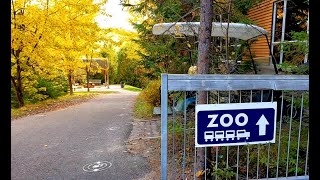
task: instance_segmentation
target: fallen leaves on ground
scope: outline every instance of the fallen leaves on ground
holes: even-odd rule
[[[32,115],[49,112],[52,111],[65,108],[82,103],[88,101],[97,95],[98,94],[89,94],[91,95],[83,96],[76,96],[72,98],[65,99],[59,100],[50,100],[52,101],[45,103],[44,101],[43,103],[26,105],[25,106],[18,109],[11,109],[11,119],[13,120],[18,118]]]

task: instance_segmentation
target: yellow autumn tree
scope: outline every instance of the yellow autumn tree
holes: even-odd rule
[[[141,87],[141,80],[143,73],[144,72],[140,70],[145,68],[142,61],[142,56],[141,56],[144,51],[142,47],[137,43],[135,41],[138,37],[137,38],[137,33],[133,32],[123,31],[117,32],[119,33],[119,37],[121,44],[119,47],[118,56],[118,60],[117,75],[118,81],[122,81],[129,84],[136,86]]]
[[[14,90],[20,107],[24,105],[24,98],[25,92],[31,93],[38,90],[33,87],[36,83],[37,77],[47,73],[47,78],[53,78],[54,74],[53,72],[49,70],[50,66],[43,66],[43,61],[47,64],[51,64],[50,53],[46,47],[47,41],[49,38],[50,27],[48,25],[50,20],[50,16],[53,12],[49,7],[49,1],[40,2],[28,0],[12,0],[11,3],[11,71],[11,83]]]
[[[60,67],[65,74],[68,78],[68,80],[70,95],[73,92],[72,87],[72,77],[75,71],[79,69],[88,67],[88,65],[80,58],[89,54],[87,53],[91,53],[90,49],[95,48],[95,43],[99,40],[98,33],[100,30],[97,24],[94,19],[99,11],[102,4],[102,2],[96,3],[96,1],[90,0],[80,0],[76,2],[69,0],[65,0],[59,4],[60,13],[53,17],[55,20],[54,26],[59,27],[57,31],[55,32],[55,36],[53,44],[53,48],[57,50],[58,54],[63,55],[63,58],[60,58]]]
[[[83,65],[82,61],[79,59],[88,43],[97,40],[87,31],[94,31],[98,29],[94,19],[100,9],[106,2],[106,0],[81,0],[77,1],[69,0],[11,0],[11,33],[12,37],[11,44],[11,78],[12,86],[15,92],[20,107],[25,104],[24,97],[26,93],[38,95],[36,85],[39,78],[45,78],[53,80],[63,72],[68,77],[69,81],[70,93],[72,93],[71,77],[74,72]]]

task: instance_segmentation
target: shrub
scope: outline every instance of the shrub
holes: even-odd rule
[[[149,82],[145,89],[144,88],[141,92],[142,99],[143,99],[148,103],[149,103],[154,106],[160,106],[160,87],[161,81],[159,80],[153,80]]]
[[[153,115],[153,108],[156,106],[160,106],[160,87],[161,81],[159,80],[152,80],[147,84],[146,88],[142,90],[138,96],[134,106],[134,116],[137,118],[151,118]]]
[[[14,88],[11,88],[11,108],[18,108],[19,106],[19,104],[17,100]]]
[[[66,84],[61,81],[55,82],[49,81],[44,79],[40,79],[36,87],[38,90],[38,94],[44,95],[50,98],[56,98],[64,94],[65,94],[67,86],[66,85]]]

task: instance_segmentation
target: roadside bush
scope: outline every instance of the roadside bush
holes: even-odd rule
[[[160,106],[160,87],[161,81],[159,80],[153,80],[149,82],[145,89],[142,90],[141,95],[144,100],[154,106]]]
[[[16,97],[15,93],[14,88],[11,88],[11,108],[18,108],[19,106],[19,104]]]
[[[157,106],[160,106],[160,84],[161,84],[160,80],[152,80],[147,84],[146,88],[141,91],[136,100],[134,107],[134,116],[137,118],[151,118],[153,115],[153,108]]]
[[[64,83],[60,81],[56,82],[49,81],[44,79],[40,79],[37,84],[38,94],[44,95],[49,97],[50,98],[56,98],[66,93],[66,87]]]

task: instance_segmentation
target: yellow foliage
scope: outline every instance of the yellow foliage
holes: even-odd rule
[[[197,177],[203,176],[205,172],[204,170],[199,170],[201,171],[197,171],[196,176]]]
[[[100,30],[95,21],[95,17],[100,12],[100,7],[106,3],[106,0],[48,0],[14,0],[11,4],[11,60],[12,64],[11,69],[11,75],[16,83],[21,82],[21,91],[28,91],[34,93],[33,86],[38,82],[33,82],[40,77],[53,80],[57,77],[61,76],[62,72],[66,74],[73,73],[79,69],[84,67],[82,60],[80,59],[81,55],[86,55],[89,51],[91,55],[98,53],[91,50],[98,49],[96,43],[99,39],[98,33]]]
[[[140,96],[147,102],[154,106],[160,106],[160,89],[161,81],[159,80],[153,80],[149,82],[145,89],[143,89],[139,95]]]

